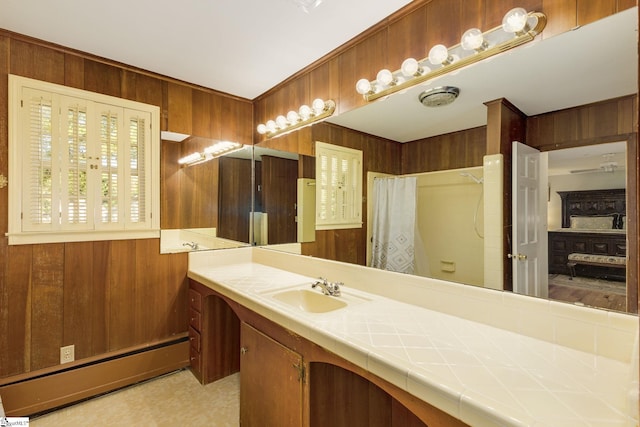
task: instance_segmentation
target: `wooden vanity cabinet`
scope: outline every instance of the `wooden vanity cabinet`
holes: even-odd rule
[[[199,283],[191,280],[191,289],[199,293],[202,299],[202,309],[199,313],[201,329],[190,328],[201,336],[192,339],[192,370],[205,383],[240,370],[240,424],[244,427],[262,426],[345,427],[364,425],[371,427],[463,427],[467,425],[383,379],[352,363],[263,316]],[[198,296],[194,296],[190,309],[196,310]],[[238,365],[223,363],[238,359]],[[198,325],[197,316],[194,316],[192,325]],[[201,351],[197,351],[199,338]]]
[[[224,300],[210,289],[194,280],[190,280],[189,297],[189,329],[191,370],[203,385],[225,377],[240,370],[239,350],[240,323],[237,316]]]
[[[240,404],[240,423],[243,427],[260,426],[302,426],[302,407],[304,372],[303,360],[301,355],[277,342],[246,323],[241,323]]]

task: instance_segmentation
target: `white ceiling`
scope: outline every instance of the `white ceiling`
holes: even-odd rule
[[[79,0],[0,0],[0,28],[35,37],[168,76],[249,99],[253,99],[362,32],[410,2],[410,0],[325,0],[315,9],[306,14],[293,0],[114,0],[106,2]]]

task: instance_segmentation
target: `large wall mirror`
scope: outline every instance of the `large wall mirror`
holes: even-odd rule
[[[529,117],[560,111],[567,111],[607,100],[635,103],[637,92],[637,8],[633,8],[574,30],[522,47],[404,92],[329,119],[332,124],[403,144],[463,130],[484,127],[487,123],[487,102],[504,98]],[[626,233],[626,210],[636,205],[637,178],[634,164],[626,165],[637,153],[636,133],[631,132],[615,138],[591,138],[563,151],[547,145],[543,150],[548,159],[547,224],[549,233],[566,232],[573,238],[588,235],[583,246],[575,246],[570,252],[615,257],[616,262],[624,263],[631,248]],[[424,197],[431,202],[428,209],[423,207],[425,226],[441,230],[447,227],[464,228],[454,239],[440,236],[425,239],[425,251],[430,259],[430,276],[489,288],[483,281],[486,251],[485,238],[485,194],[491,191],[492,182],[486,179],[486,168],[480,163],[463,169],[445,170],[422,175]],[[554,266],[549,256],[549,298],[621,311],[626,311],[626,276],[624,266],[577,263],[567,265],[566,252]],[[425,107],[418,99],[420,92],[434,86],[452,86],[460,88],[460,95],[454,103],[440,108]],[[585,217],[583,226],[576,226],[578,219],[563,223],[562,216],[571,203],[583,203],[570,217]],[[298,169],[308,171],[309,157],[299,156]],[[291,154],[271,152],[270,157],[292,160]],[[566,202],[566,193],[585,198],[580,202]],[[617,200],[602,200],[602,193],[618,193]],[[599,126],[599,119],[606,123],[606,118],[590,117],[590,126]],[[610,209],[594,208],[599,204],[618,204]],[[465,249],[463,253],[452,253],[453,247]],[[595,52],[607,52],[600,60]],[[370,200],[372,195],[370,187],[365,197]],[[293,178],[311,178],[300,173]],[[291,234],[290,241],[295,243],[297,235]],[[269,142],[270,147],[278,146],[275,140]],[[450,258],[453,265],[441,264]],[[548,244],[566,245],[568,241]],[[364,186],[371,185],[364,176]],[[602,225],[610,219],[611,225]]]
[[[213,145],[216,141],[205,138],[168,132],[162,132],[162,180],[161,253],[171,253],[198,250],[221,249],[248,246],[251,242],[250,217],[253,195],[251,182],[253,162],[253,146],[245,146],[239,150],[192,165],[179,164],[180,159],[191,153],[202,152],[205,148]]]

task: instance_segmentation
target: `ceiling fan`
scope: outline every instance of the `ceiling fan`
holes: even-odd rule
[[[600,163],[599,167],[586,169],[570,170],[570,173],[574,174],[583,173],[600,172],[604,172],[613,173],[618,167],[618,162],[610,160],[614,155],[614,153],[609,153],[601,156],[606,160],[604,162]]]

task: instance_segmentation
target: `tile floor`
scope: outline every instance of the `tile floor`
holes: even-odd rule
[[[88,426],[96,427],[118,425],[151,427],[167,425],[221,427],[239,426],[239,374],[235,374],[205,386],[201,385],[189,370],[182,370],[133,386],[117,391],[65,408],[37,417],[30,417],[30,427],[67,426],[79,427]]]

